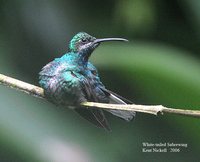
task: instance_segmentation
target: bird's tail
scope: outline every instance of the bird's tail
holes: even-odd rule
[[[106,89],[104,89],[104,93],[105,91],[109,96],[109,103],[112,104],[133,104],[132,102],[118,95],[117,94]],[[136,113],[137,112],[132,111],[122,110],[112,110],[109,109],[105,110],[113,114],[114,115],[119,117],[127,121],[129,121],[133,119],[135,117]]]

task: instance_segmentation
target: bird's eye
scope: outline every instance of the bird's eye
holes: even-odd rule
[[[84,44],[87,40],[85,38],[82,38],[81,40]]]

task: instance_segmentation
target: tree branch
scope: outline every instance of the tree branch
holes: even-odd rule
[[[0,84],[2,84],[8,87],[21,91],[30,95],[35,96],[33,97],[45,98],[44,94],[44,90],[40,87],[24,82],[10,77],[6,76],[2,74],[0,74]]]
[[[115,104],[97,103],[93,102],[83,102],[85,103],[81,103],[81,105],[90,108],[96,107],[102,109],[112,109],[117,110],[134,111],[138,112],[151,114],[156,115],[159,113],[163,114],[164,113],[176,114],[195,117],[200,117],[200,111],[196,110],[188,110],[180,109],[168,108],[161,105],[141,105],[129,104],[125,105]],[[40,87],[21,81],[4,75],[2,74],[0,74],[0,84],[4,85],[11,88],[24,92],[35,97],[41,98],[45,99],[44,90]]]

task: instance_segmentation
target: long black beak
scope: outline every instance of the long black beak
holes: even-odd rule
[[[126,41],[126,42],[129,40],[122,38],[104,38],[100,39],[97,39],[92,43],[97,44],[102,42],[111,41]]]

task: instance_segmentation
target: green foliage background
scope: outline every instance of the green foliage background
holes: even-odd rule
[[[116,0],[83,0],[51,0],[47,1],[31,0],[0,0],[0,73],[34,84],[38,86],[38,73],[43,65],[66,52],[68,42],[74,34],[80,31],[84,31],[97,37],[123,37],[129,39],[130,43],[107,43],[101,45],[94,53],[91,59],[98,68],[103,82],[108,88],[138,104],[160,104],[170,107],[188,109],[200,109],[200,58],[199,54],[200,48],[200,2],[193,0],[188,1],[184,0],[128,0],[124,1]],[[136,118],[133,122],[127,123],[108,114],[107,115],[113,131],[109,133],[95,127],[84,120],[71,110],[57,107],[43,100],[38,99],[0,85],[0,161],[13,162],[34,161],[41,162],[45,161],[58,162],[103,162],[162,161],[166,162],[189,161],[198,161],[200,145],[200,120],[192,118],[172,115],[156,116],[138,113]],[[142,142],[157,143],[188,143],[187,148],[181,148],[180,153],[142,153]]]

